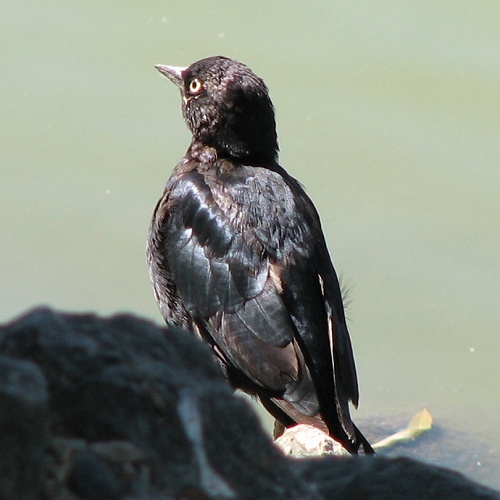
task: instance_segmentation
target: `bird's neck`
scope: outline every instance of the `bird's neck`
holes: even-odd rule
[[[209,137],[193,137],[189,150],[190,155],[203,163],[212,163],[218,159],[224,159],[236,163],[254,166],[259,166],[270,167],[278,162],[278,145],[275,137],[267,139],[251,136],[249,140],[239,140],[226,135],[221,136]]]
[[[211,165],[215,163],[219,157],[218,151],[215,147],[208,145],[197,139],[193,138],[191,143],[188,149],[186,156],[194,159],[198,161],[202,164]]]

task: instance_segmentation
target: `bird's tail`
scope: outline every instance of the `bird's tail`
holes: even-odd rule
[[[363,448],[363,451],[365,455],[372,455],[376,453],[368,441],[357,427],[353,424],[356,439],[357,449],[358,450],[360,446]]]

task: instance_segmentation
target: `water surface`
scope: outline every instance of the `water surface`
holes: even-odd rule
[[[282,164],[303,183],[317,205],[336,267],[351,290],[349,315],[359,374],[362,404],[355,416],[363,420],[371,415],[412,414],[426,403],[439,425],[465,433],[483,446],[462,471],[500,489],[496,448],[499,438],[500,222],[500,7],[498,2],[339,2],[263,2],[192,2],[2,2],[0,80],[1,117],[0,280],[0,320],[6,320],[39,303],[70,311],[133,312],[160,322],[144,263],[144,247],[150,215],[169,173],[188,145],[189,135],[180,115],[177,90],[154,70],[153,63],[184,65],[207,55],[224,54],[242,60],[267,80],[277,111]],[[419,458],[427,459],[425,447],[419,447]]]

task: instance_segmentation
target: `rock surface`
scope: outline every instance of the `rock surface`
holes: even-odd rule
[[[90,315],[63,314],[47,309],[36,309],[0,329],[0,498],[32,499],[138,499],[274,498],[279,499],[358,498],[500,498],[497,493],[467,480],[459,474],[404,458],[365,457],[294,459],[283,456],[260,427],[259,421],[247,403],[233,395],[207,348],[188,333],[175,329],[160,328],[149,322],[125,314],[106,319]]]

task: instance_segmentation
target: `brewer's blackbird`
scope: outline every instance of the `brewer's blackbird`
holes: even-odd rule
[[[155,209],[150,228],[147,254],[150,274],[159,308],[166,322],[193,331],[210,345],[231,385],[259,398],[270,413],[287,428],[300,423],[313,425],[327,432],[351,453],[357,453],[361,445],[367,454],[374,451],[352,421],[349,412],[349,402],[358,405],[357,377],[338,279],[330,259],[317,211],[299,183],[279,165],[275,115],[266,84],[245,65],[227,57],[217,56],[197,61],[187,68],[157,65],[156,69],[180,88],[182,112],[193,137],[186,154],[175,168]]]

